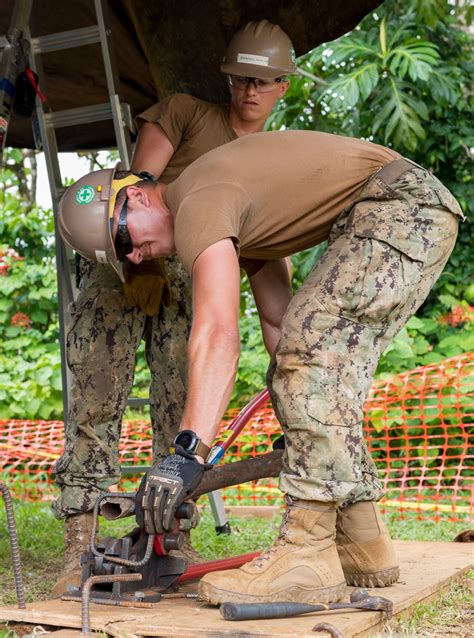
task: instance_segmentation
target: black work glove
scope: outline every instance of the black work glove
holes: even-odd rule
[[[149,534],[159,534],[173,529],[175,525],[175,512],[177,508],[198,486],[203,476],[206,466],[198,462],[192,455],[182,452],[177,448],[176,453],[167,457],[161,462],[150,469],[143,477],[136,498],[136,516],[137,524]]]

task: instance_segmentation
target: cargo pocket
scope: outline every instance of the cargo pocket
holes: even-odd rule
[[[375,224],[367,225],[364,220],[355,220],[353,227],[354,239],[370,243],[365,249],[371,253],[361,278],[359,302],[354,312],[355,317],[362,323],[366,323],[372,327],[384,327],[393,320],[400,310],[407,303],[423,276],[424,264],[432,247],[431,242],[420,238],[421,230],[415,231],[409,220],[393,220],[380,228]]]
[[[356,484],[362,480],[361,455],[364,449],[363,430],[362,425],[364,416],[363,409],[356,403],[340,397],[331,401],[320,395],[314,395],[308,398],[307,407],[308,414],[314,420],[307,424],[311,429],[311,436],[312,442],[308,447],[308,464],[311,468],[311,475],[322,480],[328,489],[330,488],[336,499],[343,498]]]
[[[330,400],[324,395],[316,394],[309,397],[307,401],[307,413],[314,419],[323,424],[332,426],[351,427],[362,422],[364,418],[364,412],[358,403],[345,398],[338,397]]]

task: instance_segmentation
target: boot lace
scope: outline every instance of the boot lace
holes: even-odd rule
[[[274,544],[267,550],[257,557],[252,561],[253,566],[258,568],[262,568],[266,561],[267,561],[278,551],[281,546],[285,544],[286,539],[288,535],[288,531],[287,526],[290,513],[290,506],[285,511],[283,517],[280,527],[278,536]]]

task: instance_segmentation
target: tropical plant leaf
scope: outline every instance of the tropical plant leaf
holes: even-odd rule
[[[446,10],[446,0],[411,0],[411,3],[415,9],[418,22],[423,23],[431,27],[435,27],[438,21],[443,18]]]
[[[430,91],[435,101],[443,105],[455,104],[459,97],[460,97],[462,88],[456,78],[452,74],[452,69],[443,65],[443,66],[433,70],[433,71],[430,77]]]
[[[391,79],[390,84],[380,95],[379,103],[385,104],[373,119],[372,127],[375,134],[381,127],[384,131],[384,139],[386,144],[391,138],[395,147],[404,146],[410,150],[415,150],[419,139],[424,139],[426,134],[421,123],[421,118],[427,118],[427,109],[411,95],[404,84]]]
[[[417,40],[408,40],[391,51],[387,56],[387,64],[391,73],[403,79],[408,75],[414,83],[418,80],[427,81],[432,73],[434,67],[436,67],[440,60],[437,46],[427,41]]]
[[[379,55],[376,47],[366,42],[359,40],[345,37],[333,43],[332,43],[325,56],[327,64],[337,65],[351,58],[359,58],[366,60]]]
[[[330,90],[326,91],[321,95],[332,108],[350,108],[356,105],[360,100],[365,101],[370,95],[378,82],[379,74],[375,63],[370,63],[358,68],[351,73],[343,75],[332,83]]]

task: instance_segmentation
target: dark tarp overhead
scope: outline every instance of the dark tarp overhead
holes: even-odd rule
[[[369,12],[381,4],[379,0],[250,0],[108,0],[110,27],[120,76],[122,100],[130,104],[134,116],[165,95],[179,91],[190,93],[210,101],[226,100],[225,82],[218,68],[227,43],[237,29],[251,20],[267,19],[280,25],[292,39],[298,57],[323,42],[332,40],[352,29]],[[108,98],[105,75],[99,45],[89,45],[78,48],[41,55],[45,79],[41,87],[48,100],[46,107],[57,110],[106,102]],[[93,0],[34,0],[30,28],[33,37],[96,24]],[[58,129],[57,136],[60,150],[75,150],[113,146],[115,142],[112,122],[101,122],[86,126]],[[6,144],[18,147],[32,147],[31,122],[12,116]],[[14,0],[3,0],[0,4],[0,34],[7,34]]]

